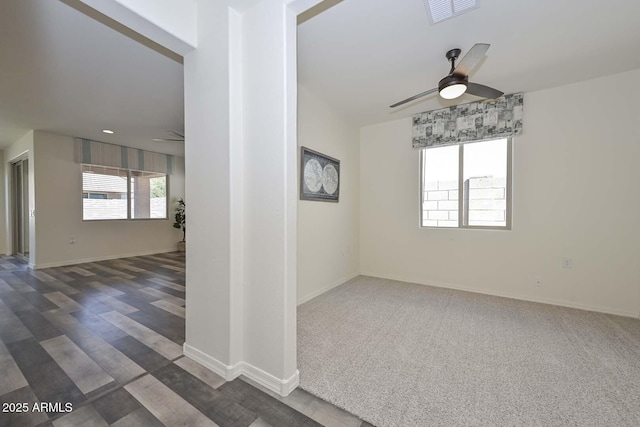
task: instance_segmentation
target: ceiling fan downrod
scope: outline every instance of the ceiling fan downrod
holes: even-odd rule
[[[461,53],[461,49],[456,48],[450,50],[446,53],[446,57],[449,61],[451,64],[450,75],[454,73],[455,67],[455,62]]]

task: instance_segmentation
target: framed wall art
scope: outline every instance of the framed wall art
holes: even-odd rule
[[[306,200],[332,202],[339,202],[340,178],[340,161],[336,159],[312,150],[305,147],[301,147],[300,180],[300,200]]]

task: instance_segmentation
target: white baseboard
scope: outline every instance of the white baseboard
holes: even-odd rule
[[[299,384],[299,373],[298,369],[289,379],[282,380],[252,365],[242,361],[242,375],[254,381],[264,387],[284,397],[288,396]]]
[[[320,289],[315,291],[310,294],[300,298],[297,301],[297,305],[300,305],[311,300],[312,299],[338,286],[343,284],[348,281],[360,275],[361,274],[356,272],[348,275],[339,279],[332,283]]]
[[[223,378],[227,381],[231,381],[238,377],[242,373],[241,368],[241,362],[234,365],[226,365],[213,357],[190,345],[184,342],[183,349],[183,354],[187,357],[194,360],[209,369]]]
[[[172,252],[176,252],[178,248],[167,249],[155,250],[121,254],[102,256],[79,259],[46,263],[28,264],[33,269],[38,269],[67,266],[86,263],[132,257],[152,255],[156,254]]]
[[[246,377],[283,397],[288,396],[299,384],[299,373],[297,370],[290,378],[282,380],[266,372],[261,369],[243,361],[239,362],[234,365],[226,365],[213,357],[190,345],[184,342],[183,349],[183,354],[187,357],[194,360],[219,375],[227,381],[231,381],[241,375]]]
[[[421,279],[371,272],[362,272],[361,275],[423,285],[457,290],[474,293],[501,297],[519,300],[546,304],[584,310],[635,318],[639,318],[639,313],[607,307],[587,305],[568,301],[510,294],[508,293],[482,290],[448,283],[442,283]]]

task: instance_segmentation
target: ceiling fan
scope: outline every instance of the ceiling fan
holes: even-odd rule
[[[173,137],[175,138],[153,138],[152,140],[155,142],[184,142],[185,139],[184,134],[176,131],[169,131],[167,132],[175,136]]]
[[[446,54],[446,57],[452,65],[449,74],[440,81],[437,88],[431,89],[396,103],[390,106],[391,109],[435,92],[439,92],[441,97],[447,99],[454,99],[466,93],[485,98],[494,99],[503,95],[502,91],[480,84],[469,82],[468,77],[469,72],[475,68],[481,60],[491,44],[479,43],[473,46],[460,61],[456,66],[456,61],[462,51],[458,48],[449,50]]]

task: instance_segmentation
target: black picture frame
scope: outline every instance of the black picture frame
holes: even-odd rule
[[[340,181],[340,160],[334,158],[305,147],[301,147],[300,162],[300,200],[330,202],[339,203]]]

